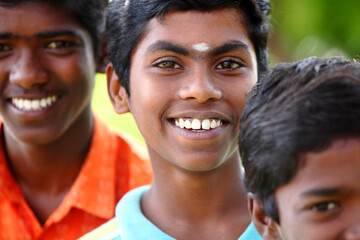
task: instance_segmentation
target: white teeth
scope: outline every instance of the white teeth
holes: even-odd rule
[[[33,100],[32,102],[31,100],[32,109],[39,109],[40,107],[40,101],[38,100]]]
[[[57,101],[57,97],[54,95],[46,98],[36,99],[27,99],[13,98],[12,101],[13,105],[17,107],[18,109],[26,111],[37,110],[39,110],[47,107],[50,106]]]
[[[30,100],[24,100],[24,108],[26,111],[31,110],[32,106],[32,105]]]
[[[45,98],[42,98],[40,101],[40,106],[43,108],[47,106],[47,102]]]
[[[192,124],[191,124],[190,120],[186,120],[185,123],[185,128],[190,129],[192,128]]]
[[[175,120],[175,125],[178,127],[183,129],[183,128],[195,130],[206,130],[213,129],[219,127],[223,124],[222,120],[216,119],[206,119],[202,120],[198,119],[186,119],[180,118]]]
[[[221,125],[221,121],[219,119],[216,123],[216,127],[219,127]]]
[[[180,128],[184,128],[185,127],[185,123],[183,119],[181,117],[179,120],[179,124]]]
[[[216,126],[216,120],[212,120],[211,123],[210,127],[212,128],[216,128],[217,124]]]
[[[200,120],[196,119],[195,118],[192,122],[192,129],[197,130],[201,129],[201,125]]]
[[[18,102],[18,106],[17,104],[18,108],[22,109],[24,106],[24,100],[23,99],[19,99]]]
[[[211,129],[210,128],[210,120],[209,119],[205,119],[204,121],[203,119],[202,125],[202,129],[207,130]]]

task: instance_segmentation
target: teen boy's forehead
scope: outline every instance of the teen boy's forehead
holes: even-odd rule
[[[78,21],[71,15],[60,9],[55,8],[46,3],[40,4],[31,3],[26,4],[20,4],[10,8],[0,7],[0,32],[3,38],[19,38],[27,36],[35,36],[40,38],[49,37],[55,37],[61,35],[79,35],[79,31],[86,31]]]
[[[170,51],[179,54],[192,57],[198,56],[202,57],[209,56],[216,56],[226,52],[237,51],[247,55],[255,60],[255,51],[247,31],[247,25],[242,19],[241,12],[231,9],[224,9],[207,12],[193,11],[176,11],[168,13],[163,20],[155,18],[150,21],[144,32],[143,38],[139,41],[139,46],[142,42],[146,42],[146,47],[145,54],[151,54],[160,51]],[[193,29],[196,24],[196,31],[188,32],[189,28]],[[209,30],[209,25],[214,27]]]

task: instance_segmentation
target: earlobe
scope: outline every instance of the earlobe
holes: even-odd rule
[[[124,87],[122,87],[119,81],[119,79],[111,63],[109,63],[106,68],[107,86],[108,90],[108,94],[110,98],[111,102],[116,113],[120,114],[130,112],[128,97],[127,93]]]
[[[259,233],[263,238],[265,240],[281,240],[279,229],[277,226],[277,224],[270,216],[266,215],[265,210],[264,212],[263,206],[260,200],[256,198],[250,193],[248,195],[248,205],[251,217],[256,228]]]

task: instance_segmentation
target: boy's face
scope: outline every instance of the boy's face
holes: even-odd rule
[[[302,239],[313,240],[360,239],[360,139],[335,140],[330,147],[322,152],[305,154],[305,165],[301,167],[291,182],[281,187],[276,191],[275,196],[278,207],[280,219],[280,226],[277,225],[277,230],[281,239],[288,240]]]
[[[208,13],[196,11],[176,12],[170,12],[161,23],[158,19],[151,20],[142,39],[137,46],[132,56],[130,75],[130,90],[131,96],[128,100],[128,106],[134,117],[141,132],[147,143],[152,160],[157,159],[162,159],[183,169],[194,171],[207,171],[217,167],[233,156],[237,159],[237,137],[239,130],[239,120],[248,93],[257,80],[257,63],[254,49],[248,36],[246,27],[241,14],[231,9],[224,9]]]
[[[70,16],[46,4],[33,4],[27,3],[11,8],[0,8],[0,111],[7,130],[15,139],[33,144],[45,144],[55,140],[65,132],[84,111],[89,106],[95,71],[95,60],[90,35],[79,23]]]

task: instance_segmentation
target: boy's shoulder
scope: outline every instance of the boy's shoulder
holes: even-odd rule
[[[100,239],[119,240],[123,239],[130,240],[143,239],[154,240],[158,239],[171,240],[175,240],[163,232],[150,222],[143,214],[141,210],[141,199],[144,194],[149,188],[149,186],[143,186],[133,190],[129,192],[121,199],[117,205],[116,210],[116,216],[112,219],[106,223],[102,225],[96,229],[83,236],[80,240],[96,239]]]

